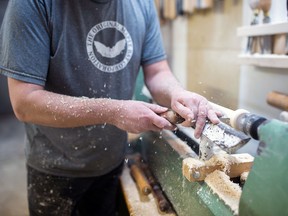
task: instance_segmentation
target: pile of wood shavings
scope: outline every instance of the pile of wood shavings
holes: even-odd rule
[[[226,132],[223,128],[224,126],[223,127],[224,123],[221,127],[220,125],[215,125],[211,123],[209,123],[205,125],[205,128],[202,134],[209,138],[213,143],[217,143],[217,145],[221,146],[224,148],[228,148],[228,149],[234,146],[235,146],[236,143],[239,143],[240,139],[240,138],[236,136]]]
[[[217,194],[224,202],[225,204],[229,206],[235,215],[238,215],[239,208],[239,204],[242,191],[239,185],[235,183],[231,182],[229,176],[224,173],[224,172],[217,170],[215,170],[215,171],[208,175],[205,179],[206,184],[212,189],[213,193]]]

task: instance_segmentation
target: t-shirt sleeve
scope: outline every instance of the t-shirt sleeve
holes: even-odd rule
[[[8,6],[5,14],[0,33],[0,74],[22,81],[40,85],[44,87],[45,83],[49,65],[50,51],[50,40],[47,16],[44,3],[40,0],[9,0]]]
[[[160,28],[159,21],[156,10],[155,6],[154,1],[149,1],[149,8],[147,21],[146,28],[146,32],[143,49],[142,52],[142,57],[141,64],[143,65],[147,65],[166,59],[166,54],[164,49],[163,44]]]

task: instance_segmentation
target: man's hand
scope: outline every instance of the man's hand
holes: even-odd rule
[[[144,66],[145,83],[149,90],[153,98],[157,103],[167,107],[171,106],[172,109],[185,119],[184,125],[189,126],[196,122],[195,133],[195,137],[199,138],[203,130],[207,117],[212,123],[216,124],[220,122],[217,116],[221,116],[221,113],[213,109],[206,98],[198,94],[194,93],[188,91],[183,89],[183,88],[172,73],[166,60],[164,60],[148,65]]]
[[[146,102],[127,100],[129,101],[121,101],[120,105],[118,106],[117,110],[114,115],[114,120],[113,124],[119,128],[128,132],[133,133],[139,133],[147,131],[162,131],[160,130],[165,129],[172,130],[176,128],[172,124],[168,120],[158,115],[168,110],[166,108],[155,104],[145,103]]]
[[[220,122],[217,116],[221,116],[222,114],[221,112],[213,109],[206,98],[198,94],[184,90],[177,91],[172,95],[171,102],[171,108],[186,120],[182,124],[186,126],[191,126],[195,123],[195,135],[194,133],[195,138],[199,138],[202,132],[206,122],[207,117],[212,123],[216,124]]]

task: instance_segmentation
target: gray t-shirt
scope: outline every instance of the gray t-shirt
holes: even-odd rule
[[[148,65],[162,60],[166,58],[162,44],[160,31],[153,0],[113,0],[107,1],[83,0],[10,0],[0,33],[0,73],[9,77],[26,82],[41,85],[47,90],[61,94],[73,96],[94,98],[131,99],[133,94],[137,75],[141,65]],[[105,174],[117,166],[123,161],[128,134],[112,125],[100,125],[72,128],[55,128],[26,123],[27,139],[27,162],[30,166],[47,173],[66,176],[96,176]]]

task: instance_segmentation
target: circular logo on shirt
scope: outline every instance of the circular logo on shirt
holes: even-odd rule
[[[101,23],[94,26],[89,32],[87,36],[86,43],[87,51],[89,59],[96,68],[104,72],[113,73],[124,69],[131,59],[133,52],[133,44],[132,39],[129,33],[125,27],[117,22],[113,21],[106,21]]]

